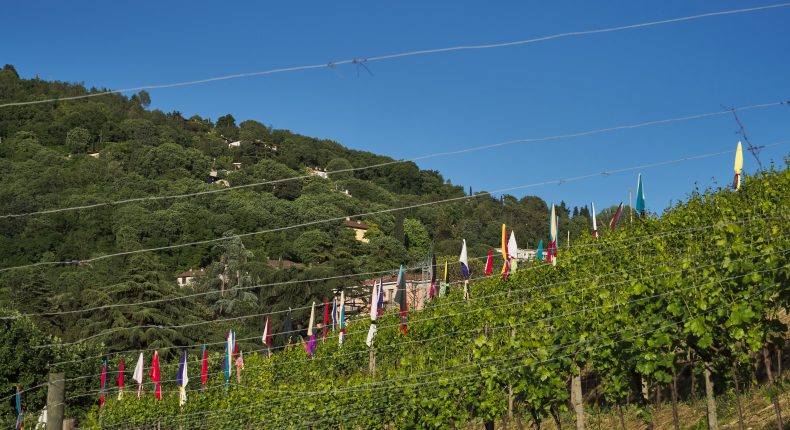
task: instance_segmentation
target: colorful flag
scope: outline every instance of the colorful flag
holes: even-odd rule
[[[448,260],[445,260],[444,273],[443,278],[443,282],[441,286],[439,294],[440,296],[444,296],[447,294],[447,290],[449,286],[448,279]]]
[[[501,274],[506,281],[509,272],[510,264],[507,246],[508,246],[507,241],[506,226],[503,222],[502,227],[501,245],[503,260],[504,260],[503,265],[501,270]]]
[[[140,398],[142,389],[144,368],[144,362],[143,353],[141,352],[136,366],[133,375],[133,380],[138,383],[137,397]]]
[[[272,338],[272,336],[270,326],[270,319],[268,315],[266,318],[264,329],[262,336],[262,343],[266,346],[267,350],[267,352],[271,346]]]
[[[100,402],[100,407],[104,406],[105,400],[106,378],[107,367],[107,363],[106,358],[103,362],[102,366],[100,379],[101,383]]]
[[[743,162],[742,145],[740,140],[737,145],[735,156],[734,167],[734,172],[735,174],[733,183],[733,187],[735,190],[739,190],[741,182],[741,175],[743,167]]]
[[[378,290],[380,287],[374,282],[372,289],[370,305],[370,319],[371,323],[366,341],[366,346],[371,347],[373,343],[373,340],[377,331],[377,327],[376,323],[378,314]]]
[[[461,271],[464,279],[469,280],[470,274],[468,263],[468,257],[467,248],[465,240],[466,239],[462,239],[462,248],[461,253],[459,257],[459,261],[461,265]]]
[[[518,247],[516,241],[515,235],[513,230],[511,230],[510,238],[507,245],[508,249],[508,255],[510,263],[510,271],[517,271],[517,261]]]
[[[118,393],[118,398],[119,402],[121,400],[123,396],[124,380],[124,366],[123,359],[121,356],[119,363],[119,374],[117,380],[117,384],[119,392]]]
[[[208,368],[207,351],[206,346],[204,343],[202,352],[201,375],[201,382],[204,390],[208,383]]]
[[[235,361],[237,377],[237,383],[240,384],[241,382],[241,372],[244,368],[243,352],[240,352],[237,357]]]
[[[327,337],[327,333],[329,322],[329,305],[328,298],[325,299],[324,315],[323,320],[322,335],[322,339],[325,339]]]
[[[610,228],[613,232],[615,230],[619,222],[619,220],[621,216],[623,208],[623,202],[621,202],[618,207],[610,222]]]
[[[437,295],[436,280],[437,263],[435,254],[432,253],[432,261],[430,267],[430,284],[429,297],[432,298]]]
[[[383,314],[384,303],[383,284],[383,278],[380,277],[379,282],[377,311],[378,317],[381,317]]]
[[[16,410],[17,414],[17,418],[15,428],[18,430],[22,430],[23,421],[23,417],[21,404],[20,391],[19,386],[16,386],[15,401]]]
[[[492,274],[493,258],[493,252],[490,248],[486,263],[485,270],[485,276],[488,277]]]
[[[226,387],[229,383],[230,377],[231,377],[233,361],[233,354],[235,343],[232,329],[229,329],[227,333],[226,343],[225,348],[225,356],[223,365],[225,378]]]
[[[155,396],[157,400],[161,400],[161,388],[160,381],[161,379],[159,363],[158,351],[155,351],[154,354],[150,371],[149,370],[149,375],[151,379],[155,384]]]
[[[336,331],[338,313],[337,312],[337,301],[335,297],[333,297],[332,307],[332,311],[331,315],[332,319],[332,331]]]
[[[407,295],[405,283],[405,276],[402,264],[398,273],[397,288],[395,299],[395,301],[399,306],[401,318],[401,329],[404,334],[407,332]]]
[[[187,354],[186,350],[183,350],[181,360],[179,364],[178,372],[176,378],[177,383],[179,387],[179,405],[183,407],[187,399],[186,392],[186,387],[189,380],[188,376],[187,361]]]
[[[638,176],[638,181],[636,201],[636,210],[639,216],[644,215],[645,211],[645,200],[642,181],[641,172]]]
[[[557,264],[556,258],[557,254],[557,245],[558,223],[555,206],[552,203],[550,214],[550,241],[548,246],[547,255],[547,262],[551,262],[553,266]]]
[[[595,209],[594,202],[591,203],[592,209],[592,216],[593,232],[593,236],[596,240],[598,237],[597,224],[596,217],[596,213]]]
[[[345,317],[344,312],[345,304],[344,291],[341,291],[341,295],[339,305],[338,304],[339,312],[338,322],[339,328],[339,334],[338,338],[340,347],[342,348],[345,338],[346,331],[345,328],[345,320],[344,322]]]
[[[316,339],[313,331],[313,327],[315,322],[315,302],[313,301],[312,303],[309,323],[307,331],[307,335],[308,339],[307,344],[307,353],[310,357],[313,355],[315,344],[316,346]]]
[[[538,261],[542,261],[543,259],[543,242],[542,238],[539,242],[536,252],[536,256]]]

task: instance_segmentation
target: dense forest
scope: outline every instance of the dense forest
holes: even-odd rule
[[[0,111],[0,179],[0,314],[9,315],[0,324],[4,334],[0,370],[0,385],[6,391],[15,385],[32,387],[46,378],[47,364],[82,356],[146,348],[169,347],[221,340],[226,327],[210,323],[186,331],[163,328],[193,322],[280,311],[331,296],[331,292],[357,286],[366,276],[313,280],[421,265],[431,254],[457,259],[461,237],[468,242],[470,257],[480,257],[499,244],[501,222],[512,226],[521,246],[534,248],[539,240],[547,240],[548,204],[538,197],[495,196],[449,183],[436,171],[420,170],[415,163],[350,149],[332,141],[304,136],[264,124],[266,119],[237,121],[231,114],[212,119],[150,109],[151,95],[143,91],[129,96],[117,94],[31,105],[3,107]],[[78,84],[21,78],[11,64],[0,69],[0,103],[95,94],[100,90]],[[368,226],[365,243],[354,239],[354,232],[340,221],[236,238],[232,236],[297,224],[465,196],[475,198],[358,218]],[[587,235],[591,224],[588,207],[571,208],[559,203],[560,231],[569,231],[572,240]],[[224,238],[229,240],[101,259],[115,253]],[[88,337],[93,340],[65,347],[31,351],[23,346],[28,339],[51,343],[70,343]],[[202,267],[209,275],[186,287],[176,285],[177,274]],[[241,340],[260,334],[260,321],[246,319],[235,324]],[[306,309],[293,311],[294,327],[303,329],[308,318]],[[31,409],[41,407],[45,392],[40,390],[27,396]],[[83,361],[62,368],[69,374],[83,373]],[[282,314],[274,314],[272,331],[282,329]],[[148,302],[142,306],[109,308],[105,305]],[[611,207],[599,214],[599,223],[607,222]],[[165,198],[172,195],[208,192],[184,198]],[[202,294],[194,299],[174,300],[189,294]],[[79,409],[93,399],[68,405]],[[12,404],[2,404],[4,417]]]

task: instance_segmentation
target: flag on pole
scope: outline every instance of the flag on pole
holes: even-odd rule
[[[735,174],[733,183],[733,187],[735,190],[739,190],[741,182],[741,174],[743,167],[743,162],[742,145],[740,140],[737,145],[735,156],[734,167],[734,172]]]
[[[20,390],[19,386],[16,386],[15,401],[16,410],[17,414],[17,418],[16,422],[15,429],[20,430],[22,429],[23,421],[23,417],[21,403]]]
[[[310,319],[307,331],[307,338],[308,336],[307,345],[307,351],[308,355],[312,357],[316,344],[316,340],[315,335],[313,331],[315,320],[315,301],[312,302]]]
[[[448,262],[449,261],[445,260],[444,273],[443,278],[443,282],[440,289],[440,296],[443,296],[447,294],[447,290],[449,286],[448,279]]]
[[[342,348],[344,343],[346,331],[345,328],[345,317],[344,313],[345,303],[344,291],[341,291],[340,303],[338,304],[339,315],[338,319],[339,331],[340,332],[338,338],[340,347]]]
[[[187,353],[185,348],[182,353],[181,362],[180,360],[178,371],[176,378],[177,383],[179,387],[179,404],[182,408],[185,403],[187,399],[186,392],[186,387],[189,381],[188,377],[187,362]]]
[[[468,263],[468,257],[467,248],[465,240],[466,239],[462,239],[462,248],[461,253],[459,257],[459,261],[461,266],[461,271],[464,278],[464,299],[470,299],[470,290],[469,283],[470,273]]]
[[[332,308],[331,316],[332,318],[332,331],[336,331],[338,313],[337,315],[338,308],[337,310],[337,301],[335,297],[333,297]]]
[[[155,384],[155,392],[154,392],[156,400],[161,400],[161,388],[160,381],[161,379],[159,362],[158,351],[154,351],[154,354],[150,371],[149,370],[149,375],[151,379]]]
[[[543,242],[542,238],[539,242],[536,252],[536,257],[538,261],[542,261],[543,259]]]
[[[405,335],[407,332],[407,295],[405,283],[405,276],[402,264],[398,273],[397,285],[397,289],[395,299],[395,301],[399,306],[401,318],[401,330]]]
[[[556,265],[557,248],[558,234],[558,218],[557,218],[555,206],[552,203],[550,214],[550,241],[548,245],[547,262],[552,263],[552,265]]]
[[[636,210],[639,216],[643,216],[645,212],[645,200],[642,181],[641,172],[638,176],[638,181],[636,201]]]
[[[102,366],[100,379],[101,383],[100,402],[100,407],[103,407],[105,400],[106,378],[107,367],[107,363],[106,358],[103,362]]]
[[[489,253],[487,259],[485,269],[485,276],[488,277],[492,274],[493,258],[493,253],[492,249],[489,249]]]
[[[121,356],[119,363],[119,374],[117,379],[118,393],[118,398],[119,402],[121,400],[123,396],[124,380],[124,366],[123,359]]]
[[[208,366],[207,353],[206,344],[204,343],[202,351],[201,374],[201,382],[204,390],[208,383]]]
[[[325,298],[324,315],[323,320],[322,335],[322,339],[325,339],[327,336],[328,327],[329,323],[329,303],[328,298]]]
[[[143,353],[141,352],[136,366],[133,375],[133,380],[138,383],[137,397],[140,398],[141,394],[143,379],[144,366],[144,362]]]
[[[372,289],[370,305],[370,310],[369,314],[370,318],[370,326],[366,341],[366,346],[371,347],[373,343],[373,340],[377,331],[377,324],[376,324],[378,313],[378,291],[380,287],[374,282]]]
[[[594,204],[594,202],[591,202],[592,210],[592,216],[593,232],[593,236],[596,240],[598,237],[597,225],[596,216],[596,212]]]
[[[515,232],[512,228],[511,231],[508,242],[508,255],[510,263],[510,267],[509,268],[511,272],[517,271],[518,253],[518,247],[515,236]]]
[[[269,316],[267,316],[262,337],[262,343],[266,346],[266,350],[267,358],[271,357],[270,356],[270,349],[272,341],[272,337],[270,325],[270,320]]]
[[[619,220],[621,216],[623,208],[623,202],[621,202],[615,212],[610,223],[610,230],[614,231],[616,228],[619,222]]]

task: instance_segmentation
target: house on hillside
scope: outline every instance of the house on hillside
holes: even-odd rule
[[[228,148],[237,148],[241,146],[241,141],[233,141],[228,143]]]
[[[328,179],[328,174],[325,170],[318,168],[308,168],[308,171],[311,176],[316,176],[324,179]]]
[[[241,170],[242,166],[242,163],[240,162],[232,162],[233,170]]]
[[[197,277],[205,276],[205,269],[201,268],[197,270],[190,269],[177,275],[176,281],[179,287],[190,286]]]
[[[286,269],[294,267],[300,267],[304,264],[297,263],[287,259],[281,259],[275,260],[268,260],[268,265],[273,268],[278,269]]]
[[[535,259],[537,255],[537,250],[533,249],[523,248],[518,248],[514,254],[511,250],[508,250],[510,256],[514,256],[518,262],[526,261],[530,261]],[[502,248],[496,248],[495,251],[501,255],[502,253]]]
[[[344,226],[353,230],[355,234],[355,239],[360,242],[367,243],[370,241],[365,236],[366,231],[370,228],[368,225],[358,220],[351,220],[348,216],[344,222],[343,221]]]

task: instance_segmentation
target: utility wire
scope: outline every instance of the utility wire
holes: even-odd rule
[[[167,250],[219,242],[235,239],[260,235],[333,222],[342,221],[348,218],[358,218],[412,209],[451,202],[468,200],[505,192],[554,184],[564,184],[570,182],[602,176],[609,176],[630,171],[657,167],[708,158],[733,153],[729,150],[686,157],[670,160],[582,175],[504,188],[475,194],[471,196],[462,196],[392,208],[378,210],[346,216],[317,220],[286,226],[204,240],[178,244],[112,253],[81,260],[43,262],[0,268],[0,272],[41,266],[62,265],[81,265],[115,257]],[[784,141],[765,146],[776,146],[790,143],[789,141]]]
[[[28,101],[13,102],[0,104],[0,108],[6,107],[31,105],[89,98],[112,94],[116,94],[146,90],[171,88],[189,86],[227,80],[317,69],[331,68],[342,65],[370,63],[379,61],[460,51],[492,49],[531,44],[559,39],[614,32],[670,24],[720,16],[732,15],[784,8],[790,6],[789,2],[753,7],[718,11],[653,21],[596,29],[566,32],[534,38],[495,43],[468,45],[418,50],[361,58],[346,59],[327,63],[270,69],[261,71],[232,74],[201,79],[154,85],[146,85],[115,90],[101,91],[83,95]]]

